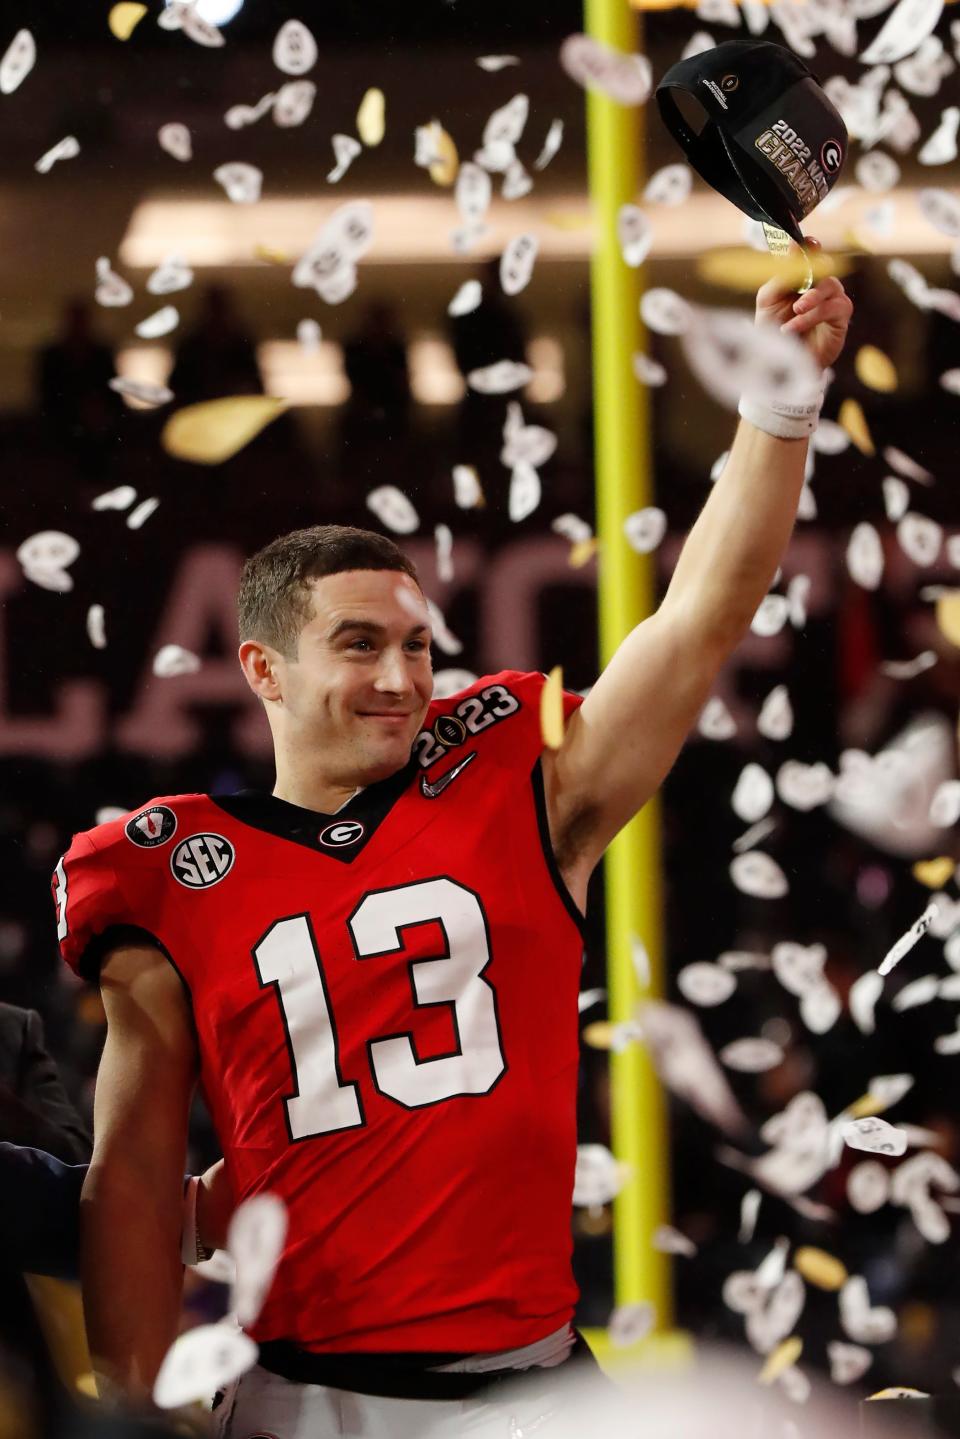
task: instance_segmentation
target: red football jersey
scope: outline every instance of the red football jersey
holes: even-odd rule
[[[548,836],[540,763],[540,675],[506,671],[430,707],[405,769],[361,792],[333,817],[262,794],[168,796],[76,837],[53,879],[62,953],[70,966],[93,978],[101,955],[135,926],[163,948],[189,991],[199,1041],[202,1082],[238,1201],[269,1190],[289,1207],[289,1237],[272,1289],[251,1334],[259,1341],[285,1339],[312,1351],[493,1351],[533,1343],[570,1320],[577,1293],[570,1264],[582,920],[558,873]],[[567,694],[566,714],[581,701]]]

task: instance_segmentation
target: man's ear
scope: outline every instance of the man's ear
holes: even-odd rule
[[[252,640],[242,642],[237,653],[246,681],[255,694],[264,701],[276,701],[282,697],[279,673],[279,667],[282,657],[270,647]]]

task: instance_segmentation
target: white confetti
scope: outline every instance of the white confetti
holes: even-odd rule
[[[866,1160],[852,1167],[848,1175],[846,1187],[847,1197],[851,1205],[858,1213],[866,1214],[874,1213],[887,1203],[890,1191],[890,1171],[878,1162],[873,1160]]]
[[[752,632],[761,637],[771,637],[779,633],[789,620],[789,602],[785,596],[769,593],[762,601],[755,614],[750,627]]]
[[[433,696],[438,701],[459,693],[468,688],[475,683],[478,677],[471,671],[450,668],[436,671],[434,675],[434,683]]]
[[[784,1050],[772,1040],[759,1037],[750,1037],[733,1041],[725,1046],[719,1053],[719,1057],[726,1066],[734,1071],[746,1073],[762,1073],[776,1067],[784,1061]]]
[[[434,529],[437,576],[442,583],[452,582],[454,575],[454,567],[452,558],[453,540],[452,532],[446,524],[437,524]]]
[[[899,1013],[930,1003],[937,997],[939,988],[939,981],[936,975],[931,974],[917,978],[904,986],[891,1001],[891,1008]]]
[[[202,1400],[210,1401],[215,1393],[253,1367],[258,1360],[258,1346],[230,1319],[218,1323],[197,1326],[178,1336],[164,1358],[153,1388],[153,1401],[160,1409],[173,1409]]]
[[[923,913],[888,952],[878,968],[880,976],[886,976],[918,942],[930,927],[937,912],[936,903],[932,900]]]
[[[245,104],[238,104],[231,107],[224,116],[224,122],[228,128],[235,131],[243,129],[256,123],[271,110],[276,100],[276,93],[271,91],[265,94],[252,106]]]
[[[900,177],[900,167],[892,157],[880,151],[869,151],[859,159],[855,168],[856,179],[863,188],[872,193],[884,193],[894,188]]]
[[[757,727],[760,734],[773,741],[782,741],[792,734],[794,722],[793,712],[787,687],[781,685],[774,688],[765,699],[758,718]]]
[[[194,275],[192,270],[182,257],[176,255],[167,258],[151,273],[146,282],[146,288],[149,293],[156,295],[163,295],[187,288],[193,283]]]
[[[903,480],[895,476],[888,476],[882,480],[882,489],[885,509],[888,520],[895,523],[903,518],[908,509],[910,496],[909,488]]]
[[[643,196],[644,203],[664,205],[668,207],[679,206],[688,198],[692,190],[693,174],[689,166],[683,163],[673,163],[661,168],[651,178],[644,189]]]
[[[199,672],[202,663],[197,655],[177,644],[166,644],[158,651],[153,660],[152,671],[155,676],[163,678]]]
[[[575,34],[566,38],[561,47],[560,56],[561,65],[571,79],[582,86],[599,91],[622,105],[633,106],[644,104],[652,91],[652,68],[645,56],[618,51],[585,34]]]
[[[942,546],[943,536],[943,529],[937,522],[925,516],[914,513],[907,513],[899,523],[897,530],[897,540],[905,554],[918,566],[928,567],[934,563],[938,557]]]
[[[468,386],[479,393],[490,394],[507,393],[526,385],[533,377],[533,370],[526,364],[509,360],[501,360],[491,365],[471,371],[466,377]]]
[[[657,1227],[652,1236],[651,1243],[653,1248],[658,1252],[690,1258],[695,1257],[698,1251],[697,1246],[691,1239],[673,1226],[665,1224]]]
[[[243,162],[230,162],[217,167],[213,174],[214,179],[222,186],[231,202],[239,204],[252,204],[259,200],[262,186],[262,172],[256,167]]]
[[[842,1140],[851,1148],[870,1153],[879,1153],[891,1156],[903,1155],[907,1148],[907,1137],[902,1130],[896,1128],[878,1116],[867,1116],[844,1124],[841,1129]]]
[[[774,801],[774,789],[773,782],[766,770],[752,762],[747,764],[741,772],[732,795],[731,805],[738,817],[748,824],[756,822],[767,814]]]
[[[654,1326],[656,1315],[653,1305],[646,1300],[631,1304],[621,1305],[613,1311],[608,1320],[607,1335],[613,1348],[627,1348],[637,1343],[648,1335]]]
[[[160,503],[159,497],[152,497],[140,502],[132,512],[127,516],[126,523],[127,527],[132,530],[138,530],[156,510]]]
[[[122,510],[128,508],[136,498],[137,492],[135,488],[125,484],[103,493],[94,498],[90,506],[96,511],[115,510]]]
[[[168,387],[151,382],[122,377],[115,377],[109,381],[109,387],[116,392],[135,400],[143,406],[157,407],[173,400],[174,394]]]
[[[464,282],[459,288],[447,307],[447,313],[453,317],[458,317],[474,312],[482,302],[482,286],[476,278]]]
[[[741,395],[746,394],[771,407],[810,403],[819,392],[822,384],[821,372],[809,350],[797,336],[783,332],[773,324],[755,324],[752,317],[740,310],[726,309],[697,309],[690,312],[689,323],[684,327],[682,344],[687,363],[702,386],[718,403],[733,411],[737,409]]]
[[[692,963],[682,968],[677,977],[678,990],[688,1002],[704,1008],[716,1006],[726,1001],[736,989],[737,981],[733,974],[717,965],[705,961]]]
[[[138,324],[134,329],[137,336],[144,339],[156,339],[171,333],[179,324],[179,313],[176,307],[168,305],[156,311]]]
[[[921,188],[917,196],[917,203],[922,214],[929,224],[939,232],[953,239],[960,237],[960,199],[950,191],[937,188]],[[915,291],[919,289],[914,282]]]
[[[172,157],[182,163],[190,161],[193,155],[191,132],[187,126],[178,122],[170,122],[160,127],[157,138],[161,148]]]
[[[272,116],[275,124],[281,128],[294,128],[302,125],[311,114],[316,95],[316,85],[310,80],[295,80],[285,84],[278,89],[274,98],[272,109]]]
[[[337,183],[347,171],[355,158],[360,154],[363,148],[359,141],[351,136],[340,133],[334,133],[331,138],[335,161],[335,165],[328,173],[326,177],[328,183]]]
[[[617,217],[617,234],[624,262],[631,268],[639,268],[649,253],[653,240],[653,230],[647,217],[637,205],[627,203],[621,206]]]
[[[490,73],[495,73],[507,67],[520,64],[519,56],[511,55],[488,55],[476,58],[476,64],[482,69]]]
[[[852,1276],[840,1291],[839,1306],[841,1326],[848,1337],[858,1344],[875,1345],[887,1342],[894,1337],[897,1329],[897,1318],[891,1309],[881,1306],[871,1308],[866,1282],[861,1276]]]
[[[747,1191],[743,1196],[740,1209],[740,1225],[738,1235],[738,1243],[745,1244],[752,1242],[762,1200],[762,1191],[755,1188]]]
[[[508,405],[506,420],[503,429],[504,444],[500,456],[501,463],[507,468],[512,469],[521,464],[527,464],[539,469],[553,456],[557,447],[557,435],[541,426],[525,424],[520,405],[512,400]]]
[[[192,2],[180,5],[182,30],[194,43],[209,48],[222,48],[226,41],[220,30],[201,16],[198,12],[198,6]]]
[[[45,174],[59,161],[74,158],[80,153],[80,145],[75,136],[70,135],[63,138],[47,151],[41,158],[36,161],[34,168],[38,173]]]
[[[530,281],[539,247],[536,236],[526,233],[515,237],[508,244],[501,257],[499,270],[501,286],[505,294],[512,296],[522,291]]]
[[[882,661],[879,667],[881,673],[893,679],[904,680],[912,679],[935,665],[938,661],[938,657],[935,651],[927,650],[908,661]]]
[[[549,128],[541,151],[534,163],[534,168],[539,171],[543,170],[555,156],[559,150],[563,140],[564,130],[564,121],[558,118],[553,120]]]
[[[786,762],[777,773],[776,786],[779,797],[792,807],[806,813],[831,799],[835,785],[834,777],[827,765],[822,762],[806,765],[798,761],[792,760]]]
[[[239,1206],[232,1216],[228,1230],[227,1247],[237,1266],[237,1277],[231,1297],[230,1310],[242,1325],[249,1326],[255,1322],[269,1291],[286,1240],[288,1219],[286,1207],[280,1198],[271,1193],[260,1193]]]
[[[943,10],[944,0],[900,0],[877,35],[860,56],[861,63],[869,66],[890,64],[912,54],[933,31]]]
[[[48,530],[37,532],[21,543],[16,552],[16,558],[22,567],[27,578],[40,587],[59,593],[70,592],[73,588],[73,580],[67,570],[80,554],[80,547],[75,538],[61,531]]]
[[[624,533],[632,549],[641,554],[651,553],[660,545],[666,533],[667,519],[665,512],[656,507],[647,507],[628,516],[624,522]]]
[[[776,820],[768,817],[758,822],[752,826],[732,843],[732,849],[735,854],[741,854],[753,849],[777,829]]]
[[[600,1144],[579,1144],[577,1149],[573,1196],[573,1204],[577,1207],[598,1208],[612,1201],[623,1187],[630,1175],[628,1166],[618,1162],[608,1148]]]
[[[551,522],[550,528],[553,532],[561,535],[573,544],[585,542],[593,537],[593,531],[591,526],[581,518],[571,513],[566,513],[554,518]]]
[[[632,357],[632,364],[634,375],[640,383],[653,387],[659,387],[666,383],[668,375],[664,366],[647,355],[641,352],[636,352]]]
[[[32,33],[26,29],[21,29],[15,35],[0,61],[0,93],[8,95],[14,92],[33,69],[36,61],[36,46]]]
[[[317,44],[310,30],[299,20],[291,19],[281,26],[274,40],[272,55],[274,65],[282,72],[294,76],[302,76],[311,70],[316,62],[318,53]]]
[[[949,107],[943,111],[940,123],[924,144],[917,156],[919,163],[928,166],[950,163],[956,159],[958,151],[957,138],[960,121],[960,107]]]
[[[875,1022],[874,1011],[883,989],[883,977],[876,971],[868,971],[859,977],[850,988],[848,999],[850,1013],[855,1023],[862,1033],[871,1034],[875,1032]]]
[[[322,328],[315,319],[308,317],[297,322],[296,335],[298,343],[306,353],[318,353],[322,338]]]
[[[398,534],[413,534],[419,527],[420,521],[417,512],[409,498],[398,488],[392,485],[385,485],[374,488],[367,496],[366,504],[385,527]]]
[[[540,503],[542,492],[541,480],[536,469],[528,463],[522,462],[513,467],[508,498],[508,512],[510,520],[517,523],[525,519],[536,510]]]
[[[108,257],[99,257],[96,262],[97,285],[95,291],[96,302],[105,307],[122,307],[132,303],[133,291],[129,283],[113,271]]]
[[[802,996],[823,983],[823,973],[827,955],[825,947],[821,944],[806,946],[795,942],[785,941],[776,944],[771,953],[771,964],[775,976],[787,991],[796,996]]]
[[[685,334],[689,329],[693,321],[693,310],[687,301],[670,289],[662,287],[656,287],[645,292],[640,303],[640,314],[645,325],[655,333],[672,336]]]
[[[475,467],[464,465],[455,465],[452,472],[455,503],[460,509],[468,509],[476,507],[482,504],[483,498],[478,475]]]
[[[861,522],[854,528],[847,546],[846,561],[848,571],[852,579],[864,589],[873,590],[877,589],[882,578],[884,566],[884,557],[882,543],[875,527],[868,522]]]
[[[773,858],[760,851],[753,851],[736,857],[730,864],[730,874],[736,888],[741,892],[753,897],[775,899],[788,894],[789,886],[785,873]]]
[[[86,620],[86,629],[89,641],[95,649],[104,649],[107,644],[105,625],[105,614],[104,607],[99,604],[92,604],[88,610]]]
[[[737,734],[737,726],[727,706],[720,697],[712,697],[707,703],[702,711],[698,721],[698,732],[705,738],[718,741],[726,741]]]
[[[947,780],[939,784],[930,803],[929,815],[930,823],[938,827],[951,827],[960,822],[960,780]]]

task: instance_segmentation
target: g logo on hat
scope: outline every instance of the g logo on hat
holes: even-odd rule
[[[355,843],[360,840],[365,832],[365,826],[359,820],[345,820],[327,826],[320,833],[318,837],[320,843],[328,847],[339,848]]]
[[[736,74],[730,73],[723,76],[720,81],[720,88],[726,93],[732,93],[739,87],[739,78]]]
[[[210,887],[224,878],[233,866],[235,858],[235,852],[231,842],[221,835],[210,833],[197,833],[182,841],[171,854],[170,867],[174,878],[185,887],[196,890]]]
[[[166,843],[174,834],[177,828],[177,817],[171,809],[163,805],[156,805],[140,812],[128,821],[124,831],[127,838],[138,847],[152,848]]]
[[[820,159],[823,169],[829,174],[836,174],[840,169],[843,159],[843,148],[840,142],[835,139],[828,139],[822,146],[820,152]]]

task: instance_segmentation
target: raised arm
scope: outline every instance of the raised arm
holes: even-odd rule
[[[109,1026],[97,1081],[94,1117],[94,1151],[81,1199],[81,1272],[87,1332],[96,1373],[135,1402],[147,1400],[164,1354],[177,1335],[182,1285],[181,1246],[181,1200],[186,1153],[188,1113],[197,1073],[197,1050],[188,1000],[175,970],[158,950],[144,946],[114,949],[101,969],[101,988]]]
[[[723,471],[687,539],[662,605],[625,638],[570,723],[560,750],[544,754],[544,778],[551,835],[560,866],[568,876],[587,876],[615,835],[637,813],[662,783],[708,696],[721,667],[742,639],[774,576],[791,535],[804,478],[807,441],[777,438],[743,419]],[[757,318],[801,335],[822,368],[834,362],[842,347],[852,307],[839,281],[831,277],[800,298],[770,282],[758,293]]]

